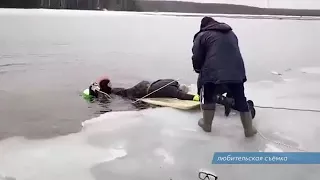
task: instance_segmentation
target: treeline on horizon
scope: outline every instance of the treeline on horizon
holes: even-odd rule
[[[3,8],[27,8],[25,9],[34,8],[38,8],[59,9],[84,9],[93,10],[97,9],[102,6],[103,6],[103,2],[108,1],[106,0],[0,0],[0,7]]]
[[[308,10],[286,9],[281,9],[261,8],[249,6],[241,5],[237,5],[214,3],[206,3],[208,4],[190,2],[174,1],[165,1],[143,0],[0,0],[0,8],[39,8],[62,9],[69,9],[92,10],[100,10],[104,9],[118,11],[129,11],[152,12],[173,12],[196,13],[228,14],[240,14],[263,15],[281,15],[304,16],[320,16],[320,10]]]

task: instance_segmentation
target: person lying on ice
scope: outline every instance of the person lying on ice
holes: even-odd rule
[[[100,93],[111,95],[112,94],[116,95],[133,100],[145,97],[146,96],[149,98],[176,98],[182,100],[186,100],[199,101],[199,95],[188,94],[188,87],[184,85],[178,84],[180,83],[173,79],[160,79],[156,81],[152,82],[146,81],[142,81],[130,88],[112,88],[111,82],[109,78],[104,77],[97,82],[90,85],[89,90],[89,94],[94,97],[98,97]]]
[[[154,82],[144,81],[139,82],[138,84],[130,88],[112,88],[111,82],[109,78],[104,77],[92,84],[91,84],[87,92],[89,96],[97,97],[101,96],[103,97],[106,93],[109,97],[112,94],[116,95],[133,100],[141,98],[146,96],[146,94],[148,98],[175,98],[183,100],[199,101],[200,99],[199,95],[188,94],[189,90],[187,86],[181,84],[173,79],[160,79]],[[231,110],[234,106],[234,102],[232,98],[227,98],[222,95],[217,95],[217,103],[225,107],[225,115],[228,116]]]

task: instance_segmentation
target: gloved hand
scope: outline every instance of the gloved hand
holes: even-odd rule
[[[100,88],[98,84],[96,83],[92,83],[91,87],[90,85],[92,91],[97,92],[95,91],[100,91]]]
[[[97,91],[100,91],[100,88],[98,84],[96,83],[92,83],[89,87],[89,88],[90,95],[97,97]]]
[[[195,95],[193,98],[193,101],[200,101],[200,96],[199,95]]]

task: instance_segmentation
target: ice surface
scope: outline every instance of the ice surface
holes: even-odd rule
[[[300,70],[304,73],[316,74],[320,74],[320,67],[306,67],[308,68],[303,68]]]
[[[279,152],[304,150],[309,151],[320,151],[320,146],[316,143],[320,133],[319,114],[314,112],[305,112],[281,110],[263,109],[257,108],[257,115],[254,122],[261,134],[249,139],[244,138],[243,132],[238,115],[234,114],[227,118],[223,116],[223,108],[218,108],[216,117],[214,121],[212,133],[204,133],[197,125],[197,121],[200,116],[200,112],[189,112],[166,108],[158,108],[140,111],[128,112],[112,112],[104,114],[97,118],[89,120],[83,123],[83,130],[79,133],[47,140],[28,140],[21,138],[13,138],[0,142],[0,169],[4,174],[20,179],[75,179],[80,180],[101,179],[181,179],[186,180],[197,179],[197,172],[203,168],[216,173],[220,179],[266,179],[278,179],[282,178],[289,179],[317,179],[319,165],[281,165],[281,170],[277,166],[265,165],[212,165],[211,161],[215,151],[250,151]],[[268,82],[249,83],[246,89],[249,97],[255,100],[256,105],[265,106],[284,106],[289,108],[320,109],[319,98],[316,94],[320,90],[315,81],[308,81],[306,75],[293,81],[276,83]],[[277,142],[285,144],[280,146]]]
[[[21,137],[15,137],[0,142],[0,179],[35,180],[92,180],[116,179],[121,180],[155,180],[159,179],[192,180],[197,179],[199,169],[215,172],[222,179],[228,180],[241,179],[251,180],[288,179],[293,180],[304,179],[317,180],[319,175],[319,165],[212,165],[211,162],[214,152],[221,151],[298,151],[298,149],[310,151],[320,151],[320,147],[317,143],[320,132],[319,113],[314,112],[279,110],[275,109],[257,108],[257,114],[254,123],[261,134],[253,138],[244,138],[243,130],[238,115],[233,113],[229,118],[223,117],[223,109],[218,108],[214,122],[212,133],[205,133],[197,125],[197,121],[201,116],[200,111],[189,112],[166,108],[159,108],[130,112],[112,112],[104,114],[97,118],[88,120],[83,123],[83,128],[81,132],[46,140],[28,140]],[[315,73],[304,73],[293,70],[285,73],[277,79],[266,79],[259,82],[245,84],[248,98],[253,99],[257,106],[266,107],[278,107],[312,109],[320,109],[320,96],[319,75]],[[317,72],[317,70],[311,70],[306,67],[308,72]],[[92,12],[95,16],[100,13]]]

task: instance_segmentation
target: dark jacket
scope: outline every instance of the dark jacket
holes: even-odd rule
[[[124,88],[112,88],[111,93],[117,95],[128,98],[133,99],[137,98],[141,98],[147,94],[148,93],[148,89],[150,85],[150,82],[146,81],[142,81],[138,83],[138,84],[131,88],[126,89]]]
[[[199,73],[198,82],[198,90],[206,83],[222,84],[227,83],[241,83],[246,81],[246,74],[244,64],[240,50],[238,44],[238,39],[230,26],[224,23],[213,21],[206,26],[201,28],[199,32],[195,34],[193,43],[194,42],[192,50],[193,54],[192,59],[193,67],[196,72]]]
[[[146,97],[151,98],[176,98],[184,100],[192,100],[194,95],[190,95],[183,92],[179,89],[179,85],[180,86],[178,82],[172,79],[161,79],[151,83],[147,81],[142,81],[133,87],[128,89],[122,88],[113,88],[111,93],[117,95],[131,99],[134,99],[141,98],[152,92],[155,92]]]

